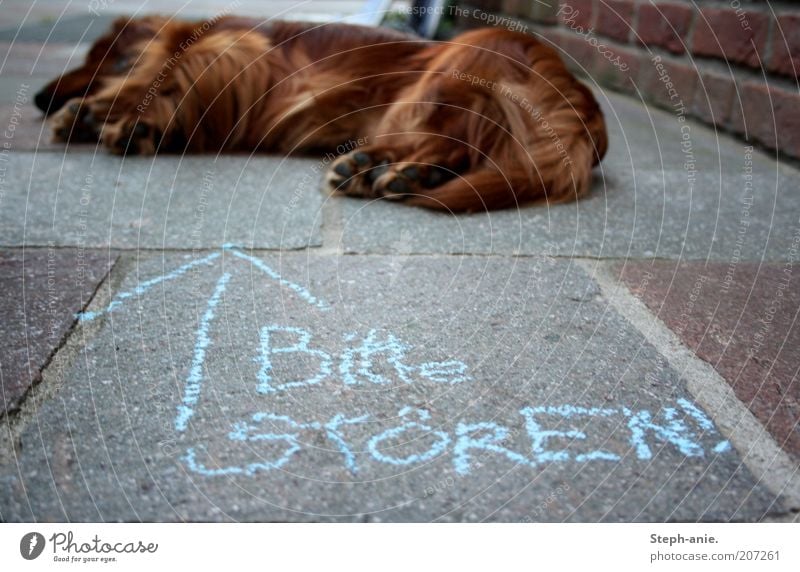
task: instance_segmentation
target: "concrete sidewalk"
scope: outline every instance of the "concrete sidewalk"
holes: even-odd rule
[[[452,217],[383,202],[329,197],[320,189],[325,161],[262,156],[118,158],[91,147],[55,147],[30,100],[37,87],[73,57],[67,31],[61,44],[46,44],[35,66],[28,57],[38,46],[34,28],[29,41],[5,46],[8,57],[0,73],[1,125],[12,131],[0,160],[0,281],[3,285],[0,420],[0,520],[425,521],[728,521],[793,520],[800,510],[800,355],[798,256],[800,249],[800,172],[736,141],[614,93],[597,91],[610,126],[610,153],[597,172],[593,195],[579,203]]]

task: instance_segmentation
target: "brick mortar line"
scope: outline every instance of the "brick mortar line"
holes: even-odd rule
[[[694,43],[693,39],[698,22],[701,18],[700,14],[702,9],[698,6],[692,3],[692,8],[698,8],[691,10],[689,22],[686,32],[686,38],[682,40],[687,54],[693,54]]]
[[[789,503],[792,510],[800,509],[800,469],[779,446],[759,421],[736,396],[731,387],[711,365],[701,359],[693,352],[637,298],[617,279],[607,264],[603,265],[598,261],[576,260],[577,264],[595,280],[611,306],[643,335],[681,376],[694,399],[708,412],[723,435],[730,440],[757,481],[776,495],[780,495]]]
[[[627,44],[634,47],[639,47],[639,31],[640,7],[643,3],[639,0],[635,0],[631,3],[633,4],[631,21],[629,27],[628,36],[626,40]]]
[[[775,75],[775,72],[770,72],[768,69],[772,60],[773,52],[773,38],[777,31],[778,24],[778,16],[770,5],[767,14],[768,14],[767,31],[765,42],[763,59],[761,59],[765,74]],[[767,82],[769,78],[767,75]]]

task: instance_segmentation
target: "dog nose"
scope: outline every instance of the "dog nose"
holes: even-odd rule
[[[52,94],[46,91],[39,91],[34,97],[34,102],[37,107],[45,113],[48,113],[53,98]]]

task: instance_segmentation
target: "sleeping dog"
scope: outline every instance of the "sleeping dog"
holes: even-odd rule
[[[35,97],[36,105],[51,116],[55,139],[66,142],[99,142],[112,152],[122,154],[184,153],[234,151],[292,153],[326,151],[353,140],[364,143],[333,160],[326,180],[332,190],[354,196],[389,199],[435,209],[469,211],[511,207],[534,200],[567,201],[588,193],[592,167],[601,160],[608,146],[604,118],[591,92],[571,75],[555,51],[526,34],[493,28],[466,32],[447,42],[430,42],[387,29],[340,24],[322,25],[232,17],[190,22],[155,16],[117,20],[110,31],[93,45],[83,66],[54,80]]]

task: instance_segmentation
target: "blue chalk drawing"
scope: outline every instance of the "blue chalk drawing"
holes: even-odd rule
[[[727,440],[723,440],[718,443],[712,450],[715,454],[720,454],[725,453],[731,450],[731,443]]]
[[[413,383],[415,373],[428,380],[439,383],[456,384],[471,379],[467,373],[467,365],[463,362],[455,360],[443,362],[429,362],[416,366],[404,364],[408,350],[413,349],[390,333],[381,334],[373,328],[360,343],[354,347],[349,347],[343,352],[338,373],[346,385],[359,385],[365,383],[383,385],[393,383],[391,378],[374,372],[377,357],[383,356],[400,381],[408,384]],[[352,333],[345,336],[345,341],[350,342],[354,341],[357,335]]]
[[[80,322],[89,322],[103,315],[114,311],[122,306],[127,299],[143,294],[157,284],[174,280],[184,275],[191,269],[203,265],[209,266],[220,257],[220,252],[215,252],[205,257],[189,262],[166,274],[154,278],[141,283],[133,289],[116,295],[107,307],[97,312],[90,311],[78,313],[76,316]],[[282,286],[286,287],[296,293],[299,297],[320,310],[326,311],[331,308],[326,302],[314,296],[305,288],[282,277],[261,259],[244,253],[235,245],[227,244],[222,247],[222,252],[227,252],[240,259],[245,260]]]
[[[233,430],[228,434],[228,438],[233,441],[263,440],[265,435],[272,435],[270,434],[257,433],[260,429],[259,425],[266,421],[274,423],[285,423],[296,429],[321,429],[321,424],[317,422],[303,423],[299,423],[295,421],[289,416],[263,412],[259,412],[252,415],[252,424],[244,422],[235,422],[232,426]]]
[[[325,430],[326,435],[331,439],[345,458],[345,465],[353,474],[358,472],[354,453],[338,429],[343,426],[364,423],[370,415],[364,415],[353,418],[348,418],[339,413],[324,424],[318,422],[298,423],[288,416],[262,412],[258,412],[251,417],[252,422],[235,422],[232,426],[232,431],[228,433],[228,439],[233,442],[246,443],[257,443],[261,442],[274,443],[284,442],[287,446],[278,457],[267,461],[262,459],[257,462],[214,468],[210,468],[198,461],[196,448],[192,447],[188,448],[184,459],[189,469],[205,476],[243,475],[252,476],[261,471],[267,471],[280,468],[290,461],[293,456],[302,449],[299,431],[305,430]],[[261,426],[264,422],[284,423],[290,426],[292,432],[264,432]]]
[[[520,409],[520,413],[525,419],[525,426],[532,443],[531,449],[535,460],[542,463],[565,461],[570,459],[570,454],[566,449],[560,450],[548,450],[546,444],[549,439],[559,437],[573,440],[577,439],[584,440],[588,437],[584,432],[572,429],[564,431],[560,430],[544,430],[534,418],[538,415],[556,416],[568,419],[580,416],[587,417],[607,417],[616,413],[615,409],[587,408],[568,405],[561,406],[531,407]],[[618,455],[606,451],[596,450],[574,456],[576,461],[603,460],[615,461],[619,459]]]
[[[141,283],[132,290],[117,294],[106,308],[97,312],[82,312],[77,314],[78,321],[85,322],[91,321],[104,314],[112,312],[123,305],[124,301],[135,296],[142,295],[155,285],[172,280],[184,275],[188,270],[201,265],[209,265],[221,255],[218,253],[213,253],[205,257],[197,260],[195,260],[181,266],[170,273],[154,278]]]
[[[492,422],[480,422],[469,424],[459,423],[456,428],[457,439],[454,450],[453,462],[456,473],[467,476],[471,471],[470,461],[473,450],[486,451],[503,455],[516,464],[531,466],[535,464],[528,457],[500,445],[509,437],[509,429],[505,427]],[[473,433],[478,431],[487,431],[481,438],[474,438]]]
[[[714,431],[715,429],[713,422],[702,410],[685,398],[678,398],[677,403],[692,417],[693,417],[703,431]],[[731,447],[729,441],[723,440],[716,445],[713,450],[717,454],[729,451]]]
[[[391,383],[391,379],[372,371],[374,356],[385,355],[386,359],[401,380],[406,383],[411,383],[410,374],[413,368],[402,363],[406,353],[409,348],[392,334],[387,334],[384,340],[379,339],[377,330],[370,330],[359,346],[346,349],[343,353],[339,369],[340,376],[345,384],[356,385],[365,382],[376,384],[386,384]],[[356,334],[345,335],[345,341],[351,341],[355,338]]]
[[[511,430],[492,421],[458,422],[453,435],[430,424],[431,414],[426,410],[410,406],[402,407],[398,413],[403,422],[368,438],[362,448],[353,447],[344,434],[345,428],[365,423],[372,418],[367,414],[350,417],[338,412],[327,421],[298,422],[286,415],[263,412],[253,414],[248,421],[235,421],[227,435],[228,445],[246,445],[257,460],[229,466],[210,466],[199,458],[202,450],[210,461],[207,445],[187,447],[183,460],[189,470],[208,477],[241,475],[251,477],[258,473],[282,468],[303,448],[300,436],[303,431],[323,432],[342,456],[345,468],[355,475],[359,470],[357,455],[368,453],[376,462],[396,466],[426,462],[451,452],[454,472],[467,476],[486,454],[498,455],[518,465],[536,467],[546,463],[621,461],[620,455],[609,451],[591,450],[577,453],[548,446],[552,439],[567,440],[568,445],[588,440],[587,432],[570,426],[544,429],[543,419],[556,417],[565,420],[604,418],[622,416],[630,433],[627,445],[634,449],[639,460],[652,459],[651,440],[674,446],[685,457],[703,457],[707,451],[687,421],[692,421],[703,435],[715,436],[718,432],[709,416],[689,400],[680,397],[675,403],[686,415],[680,416],[677,406],[660,409],[660,419],[655,419],[651,411],[584,407],[570,405],[526,407],[519,411],[530,442],[530,449],[523,454],[508,447]],[[311,347],[312,333],[302,328],[273,324],[260,328],[259,353],[254,359],[259,365],[256,389],[261,395],[272,395],[280,391],[317,386],[337,371],[344,385],[391,384],[394,377],[408,385],[420,379],[435,383],[454,385],[470,380],[467,364],[459,360],[434,361],[413,365],[407,363],[410,347],[393,334],[372,329],[362,340],[355,333],[344,336],[346,346],[341,355],[338,369],[334,368],[335,357],[321,349]],[[227,271],[218,279],[196,332],[192,360],[174,422],[176,432],[185,433],[203,391],[205,362],[209,349],[213,344],[210,332],[218,308],[232,275]],[[117,294],[105,309],[77,314],[79,321],[88,322],[121,308],[128,300],[146,293],[156,285],[178,279],[193,268],[213,265],[221,253],[213,253],[183,265],[166,274],[144,281],[131,290]],[[284,278],[263,261],[240,250],[238,246],[227,244],[222,250],[246,262],[318,310],[329,310],[330,306],[303,287]],[[274,380],[273,356],[294,354],[319,360],[318,370],[307,379]],[[402,446],[424,443],[424,450],[401,456],[390,455],[384,442],[416,433],[416,438],[403,439]],[[718,455],[733,451],[729,441],[721,440],[708,449]],[[294,342],[284,346],[274,345],[275,333],[295,336]],[[265,457],[262,450],[265,445],[280,447]],[[394,376],[385,375],[386,364]],[[275,429],[281,423],[286,429]]]
[[[192,447],[188,448],[184,460],[191,471],[207,476],[248,475],[253,476],[260,471],[267,471],[280,468],[290,461],[293,455],[301,450],[298,431],[304,429],[320,429],[320,423],[298,423],[287,416],[268,413],[256,413],[251,418],[253,423],[237,422],[232,425],[232,430],[228,435],[228,439],[233,442],[268,443],[285,443],[286,447],[277,458],[269,460],[261,459],[257,462],[248,463],[242,466],[235,465],[210,469],[198,461],[196,449]],[[297,431],[281,433],[262,432],[260,426],[265,421],[287,424]]]
[[[178,407],[178,411],[175,422],[175,429],[180,432],[185,430],[189,420],[193,416],[195,406],[200,396],[206,350],[212,344],[208,334],[209,327],[215,316],[215,310],[218,304],[230,278],[230,274],[226,273],[221,276],[209,301],[197,332],[192,363],[184,391],[182,402]]]
[[[254,462],[241,466],[236,465],[216,468],[209,468],[197,460],[197,452],[195,447],[189,447],[183,459],[189,469],[204,476],[215,476],[242,475],[253,476],[260,471],[268,471],[279,468],[288,463],[294,454],[302,449],[297,440],[296,434],[263,434],[260,441],[285,442],[288,446],[277,459],[271,460]],[[202,445],[200,449],[206,449]]]
[[[652,459],[652,451],[645,438],[648,433],[652,433],[661,441],[673,444],[687,457],[696,457],[705,455],[703,449],[695,440],[692,432],[683,420],[679,418],[677,410],[671,406],[662,409],[665,424],[656,424],[653,420],[651,412],[643,410],[633,412],[627,408],[622,408],[623,414],[629,418],[628,427],[631,432],[630,443],[635,449],[639,459]]]
[[[321,429],[321,424],[317,422],[303,423],[298,423],[289,416],[263,412],[259,412],[252,415],[251,419],[253,423],[241,422],[236,422],[232,424],[232,431],[228,434],[228,438],[232,441],[249,441],[274,440],[275,434],[262,432],[262,425],[269,421],[272,426],[278,423],[284,423],[296,430],[310,429],[317,430]],[[292,433],[293,437],[297,438],[297,433]]]
[[[713,430],[714,426],[712,420],[703,412],[697,407],[685,398],[677,398],[677,404],[692,417],[696,420],[701,429],[706,431]]]
[[[378,463],[396,466],[405,466],[444,457],[450,448],[454,472],[462,476],[471,474],[474,468],[483,465],[488,455],[503,457],[516,465],[534,468],[546,464],[561,464],[569,462],[620,461],[621,456],[607,451],[595,450],[575,454],[565,450],[548,450],[547,440],[555,438],[570,439],[572,444],[590,438],[585,432],[570,428],[559,430],[542,428],[543,419],[556,417],[562,420],[549,419],[558,425],[565,419],[622,417],[632,434],[626,446],[634,445],[638,459],[647,460],[653,457],[647,437],[671,444],[686,457],[698,457],[704,455],[704,447],[693,435],[688,426],[677,417],[677,408],[667,407],[660,410],[665,422],[655,423],[651,412],[643,410],[634,412],[624,407],[617,409],[564,406],[525,407],[519,412],[531,443],[528,453],[512,450],[508,442],[513,434],[509,428],[494,422],[480,421],[469,423],[457,422],[453,439],[448,431],[430,425],[431,414],[426,410],[409,406],[404,407],[397,413],[404,422],[367,438],[363,449],[354,448],[341,432],[340,428],[365,423],[371,416],[367,414],[353,417],[338,412],[326,422],[313,421],[300,423],[285,415],[261,412],[254,414],[249,422],[235,422],[227,436],[231,443],[283,443],[284,447],[280,454],[266,460],[261,458],[256,462],[233,466],[210,468],[198,461],[196,448],[189,448],[184,460],[190,470],[206,476],[241,475],[252,476],[258,472],[282,468],[302,448],[301,431],[323,431],[343,456],[345,468],[354,474],[358,473],[357,454],[366,452]],[[383,444],[390,439],[396,440],[408,432],[408,436],[394,447],[423,444],[423,450],[400,456],[389,454]],[[704,413],[700,412],[703,417],[694,418],[698,427],[713,435],[717,432],[713,425],[708,427]],[[728,441],[722,441],[710,449],[717,455],[731,451]],[[275,430],[277,424],[285,424],[289,429]],[[687,401],[678,403],[683,408],[687,404],[696,407]],[[431,435],[436,440],[430,445]]]
[[[322,300],[314,296],[305,288],[295,283],[289,281],[280,276],[280,274],[275,271],[260,259],[245,253],[231,245],[227,245],[224,247],[235,256],[250,262],[256,267],[283,286],[287,287],[292,290],[308,303],[322,310],[329,310],[330,306]]]
[[[315,385],[319,383],[331,374],[332,358],[326,353],[320,350],[308,348],[311,340],[311,334],[302,328],[274,325],[262,327],[260,334],[260,354],[257,361],[262,365],[257,375],[258,381],[257,392],[264,394],[295,388]],[[310,378],[305,380],[290,381],[273,385],[272,370],[272,354],[290,354],[300,353],[316,357],[320,360],[319,370],[317,374]],[[286,347],[274,347],[271,343],[272,334],[277,332],[296,334],[298,338],[297,343]]]
[[[369,414],[354,418],[347,418],[342,414],[336,414],[329,422],[324,425],[327,437],[333,441],[344,456],[345,460],[345,466],[353,473],[357,473],[358,469],[355,456],[351,448],[350,448],[339,430],[339,428],[345,425],[352,425],[366,422],[369,418]]]
[[[435,430],[431,426],[415,421],[409,421],[399,426],[386,430],[370,439],[367,445],[368,450],[377,461],[400,466],[423,462],[433,459],[444,452],[450,442],[450,437],[446,432]],[[403,433],[414,429],[418,429],[426,434],[433,434],[439,439],[424,452],[411,454],[405,457],[394,457],[381,452],[378,447],[380,443],[388,439],[395,438]],[[425,410],[409,407],[405,407],[399,411],[399,417],[406,417],[413,413],[422,421],[430,420],[430,413]]]
[[[423,377],[433,382],[451,384],[457,384],[467,381],[471,378],[467,373],[467,365],[463,362],[454,360],[443,362],[430,362],[424,363],[419,366],[419,374]]]

